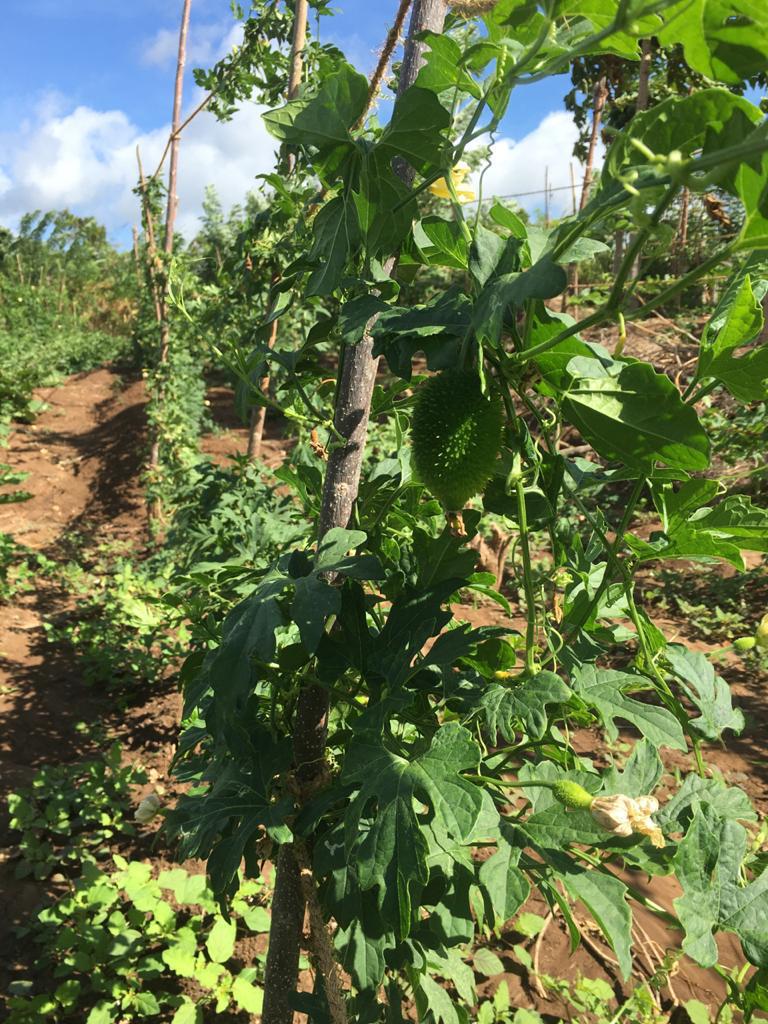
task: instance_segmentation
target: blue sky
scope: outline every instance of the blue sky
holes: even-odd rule
[[[99,0],[4,0],[3,31],[0,41],[0,222],[13,224],[25,209],[68,205],[78,213],[93,213],[107,224],[112,237],[123,242],[129,236],[136,205],[130,191],[135,175],[135,146],[138,141],[150,166],[167,137],[181,0],[131,0],[112,4]],[[574,134],[561,106],[568,79],[563,77],[521,90],[503,123],[491,184],[497,193],[522,191],[543,185],[544,167],[549,166],[550,183],[564,185],[569,181],[568,160]],[[258,110],[250,108],[228,125],[216,125],[211,115],[202,115],[183,142],[180,162],[181,228],[192,232],[206,182],[215,182],[225,204],[236,202],[253,183],[254,175],[270,168],[272,144],[261,127]],[[392,19],[397,0],[338,0],[336,17],[321,19],[321,36],[339,45],[362,71],[370,70]],[[192,82],[191,68],[212,63],[237,38],[228,0],[193,0],[184,106],[188,111],[200,97]],[[527,136],[527,159],[523,162],[517,144]]]

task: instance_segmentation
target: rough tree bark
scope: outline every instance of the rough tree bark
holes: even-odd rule
[[[166,255],[166,260],[160,298],[160,342],[159,365],[164,366],[168,359],[170,334],[167,305],[167,264],[172,256],[176,215],[178,207],[177,183],[179,142],[183,88],[183,80],[191,4],[191,0],[184,0],[180,29],[174,92],[170,141],[170,154],[167,199],[166,216],[163,249]],[[155,427],[150,454],[150,471],[155,470],[159,464],[160,442],[159,429]],[[150,507],[150,519],[157,519],[160,513],[159,501],[155,498]]]
[[[358,490],[373,388],[378,362],[372,355],[373,342],[370,333],[374,319],[368,325],[360,342],[344,351],[334,422],[336,429],[347,443],[332,450],[327,466],[318,533],[320,539],[332,527],[347,527]],[[294,728],[294,758],[298,786],[309,790],[324,771],[328,712],[328,692],[320,686],[309,686],[301,691]],[[296,988],[300,924],[291,936],[281,927],[279,936],[271,936],[267,959],[262,1024],[292,1024],[291,998]],[[424,31],[441,32],[447,9],[447,0],[415,0],[398,85],[398,97],[414,83],[427,45],[416,37]],[[282,846],[279,852],[272,908],[273,919],[289,919],[297,903],[304,905],[295,858],[290,846]],[[395,170],[410,187],[415,172],[399,160]],[[386,263],[387,272],[392,273],[396,265],[396,256]]]
[[[308,12],[308,0],[296,0],[290,60],[290,66],[286,97],[289,102],[297,97],[303,73],[303,53],[306,43]],[[256,406],[251,410],[247,450],[248,461],[255,461],[260,457],[266,414],[266,406]],[[284,162],[287,174],[291,174],[295,164],[295,155],[289,151],[285,156]],[[268,342],[269,348],[273,348],[277,337],[278,321],[274,321]],[[263,394],[269,389],[269,374],[261,379],[260,388]]]

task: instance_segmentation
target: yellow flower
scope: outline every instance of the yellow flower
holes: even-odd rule
[[[659,808],[659,801],[654,796],[643,796],[635,798],[620,794],[609,796],[597,797],[591,802],[590,811],[593,817],[601,827],[614,834],[624,837],[637,833],[648,836],[655,847],[663,848],[665,844],[661,830],[651,817]]]
[[[463,183],[472,170],[466,162],[460,161],[451,171],[450,177],[459,202],[472,202],[477,198],[473,189]],[[450,200],[452,196],[445,178],[440,178],[429,186],[429,191],[438,198]]]

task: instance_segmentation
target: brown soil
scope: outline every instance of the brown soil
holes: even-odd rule
[[[32,426],[16,426],[3,460],[30,475],[24,486],[34,495],[28,502],[0,507],[0,528],[31,548],[58,560],[79,535],[90,545],[120,540],[140,552],[147,534],[140,480],[145,444],[144,392],[140,381],[123,381],[107,369],[70,378],[65,384],[43,395],[49,407]],[[84,685],[74,653],[46,642],[43,620],[66,607],[68,598],[43,579],[35,592],[18,594],[10,605],[0,607],[0,795],[27,783],[38,765],[76,760],[96,753],[92,739],[77,728],[78,722],[100,723],[122,743],[127,758],[140,761],[166,784],[181,704],[172,680],[148,692],[142,702],[116,712],[113,699]],[[504,961],[507,973],[480,986],[483,992],[493,991],[502,980],[508,984],[513,1005],[531,1006],[557,1018],[570,1015],[562,999],[542,997],[513,955],[512,946],[523,943],[534,956],[542,973],[572,980],[579,975],[604,977],[620,992],[612,956],[584,913],[576,912],[587,939],[574,953],[561,918],[553,918],[536,954],[536,943],[508,930],[488,944]],[[768,742],[765,689],[734,662],[723,669],[748,717],[748,728],[724,750],[712,746],[706,760],[720,768],[729,781],[741,785],[764,811],[768,810],[768,769],[763,755]],[[52,885],[16,881],[6,817],[0,815],[0,919],[6,927],[0,938],[0,991],[27,954],[13,930],[52,893]],[[232,399],[226,388],[215,388],[209,394],[216,431],[203,439],[202,449],[218,462],[244,451],[247,432],[231,413]],[[665,998],[698,998],[714,1008],[725,992],[721,980],[684,959],[663,994]],[[646,951],[639,956],[637,979],[648,977],[660,950],[677,947],[679,936],[665,930],[654,916],[642,910],[637,917]],[[270,465],[279,463],[290,443],[269,419],[263,457]],[[642,878],[632,882],[669,909],[678,889],[670,879],[656,879],[649,887]],[[462,610],[473,625],[504,622],[500,608],[484,602]],[[721,945],[723,963],[734,966],[742,961],[738,943],[726,936]],[[575,737],[577,748],[595,755],[598,735],[583,731]],[[147,831],[128,856],[150,856]],[[526,908],[545,917],[549,908],[536,896]],[[668,760],[668,769],[691,766],[678,754]],[[686,623],[669,621],[664,627],[686,636]],[[152,861],[168,863],[168,851],[151,852]]]

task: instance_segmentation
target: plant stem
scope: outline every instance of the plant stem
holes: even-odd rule
[[[530,675],[535,674],[537,665],[535,641],[536,627],[536,609],[532,575],[529,539],[529,533],[525,495],[522,479],[518,477],[515,483],[520,543],[523,563],[523,582],[526,604],[527,629],[526,634],[526,654],[525,658],[526,670]]]
[[[636,505],[647,481],[645,476],[640,476],[636,482],[629,499],[620,523],[613,543],[606,548],[608,559],[605,572],[595,593],[586,610],[575,625],[571,626],[564,638],[564,643],[568,643],[589,619],[595,609],[598,605],[601,597],[612,581],[609,570],[612,562],[621,568],[618,558],[618,553]]]

